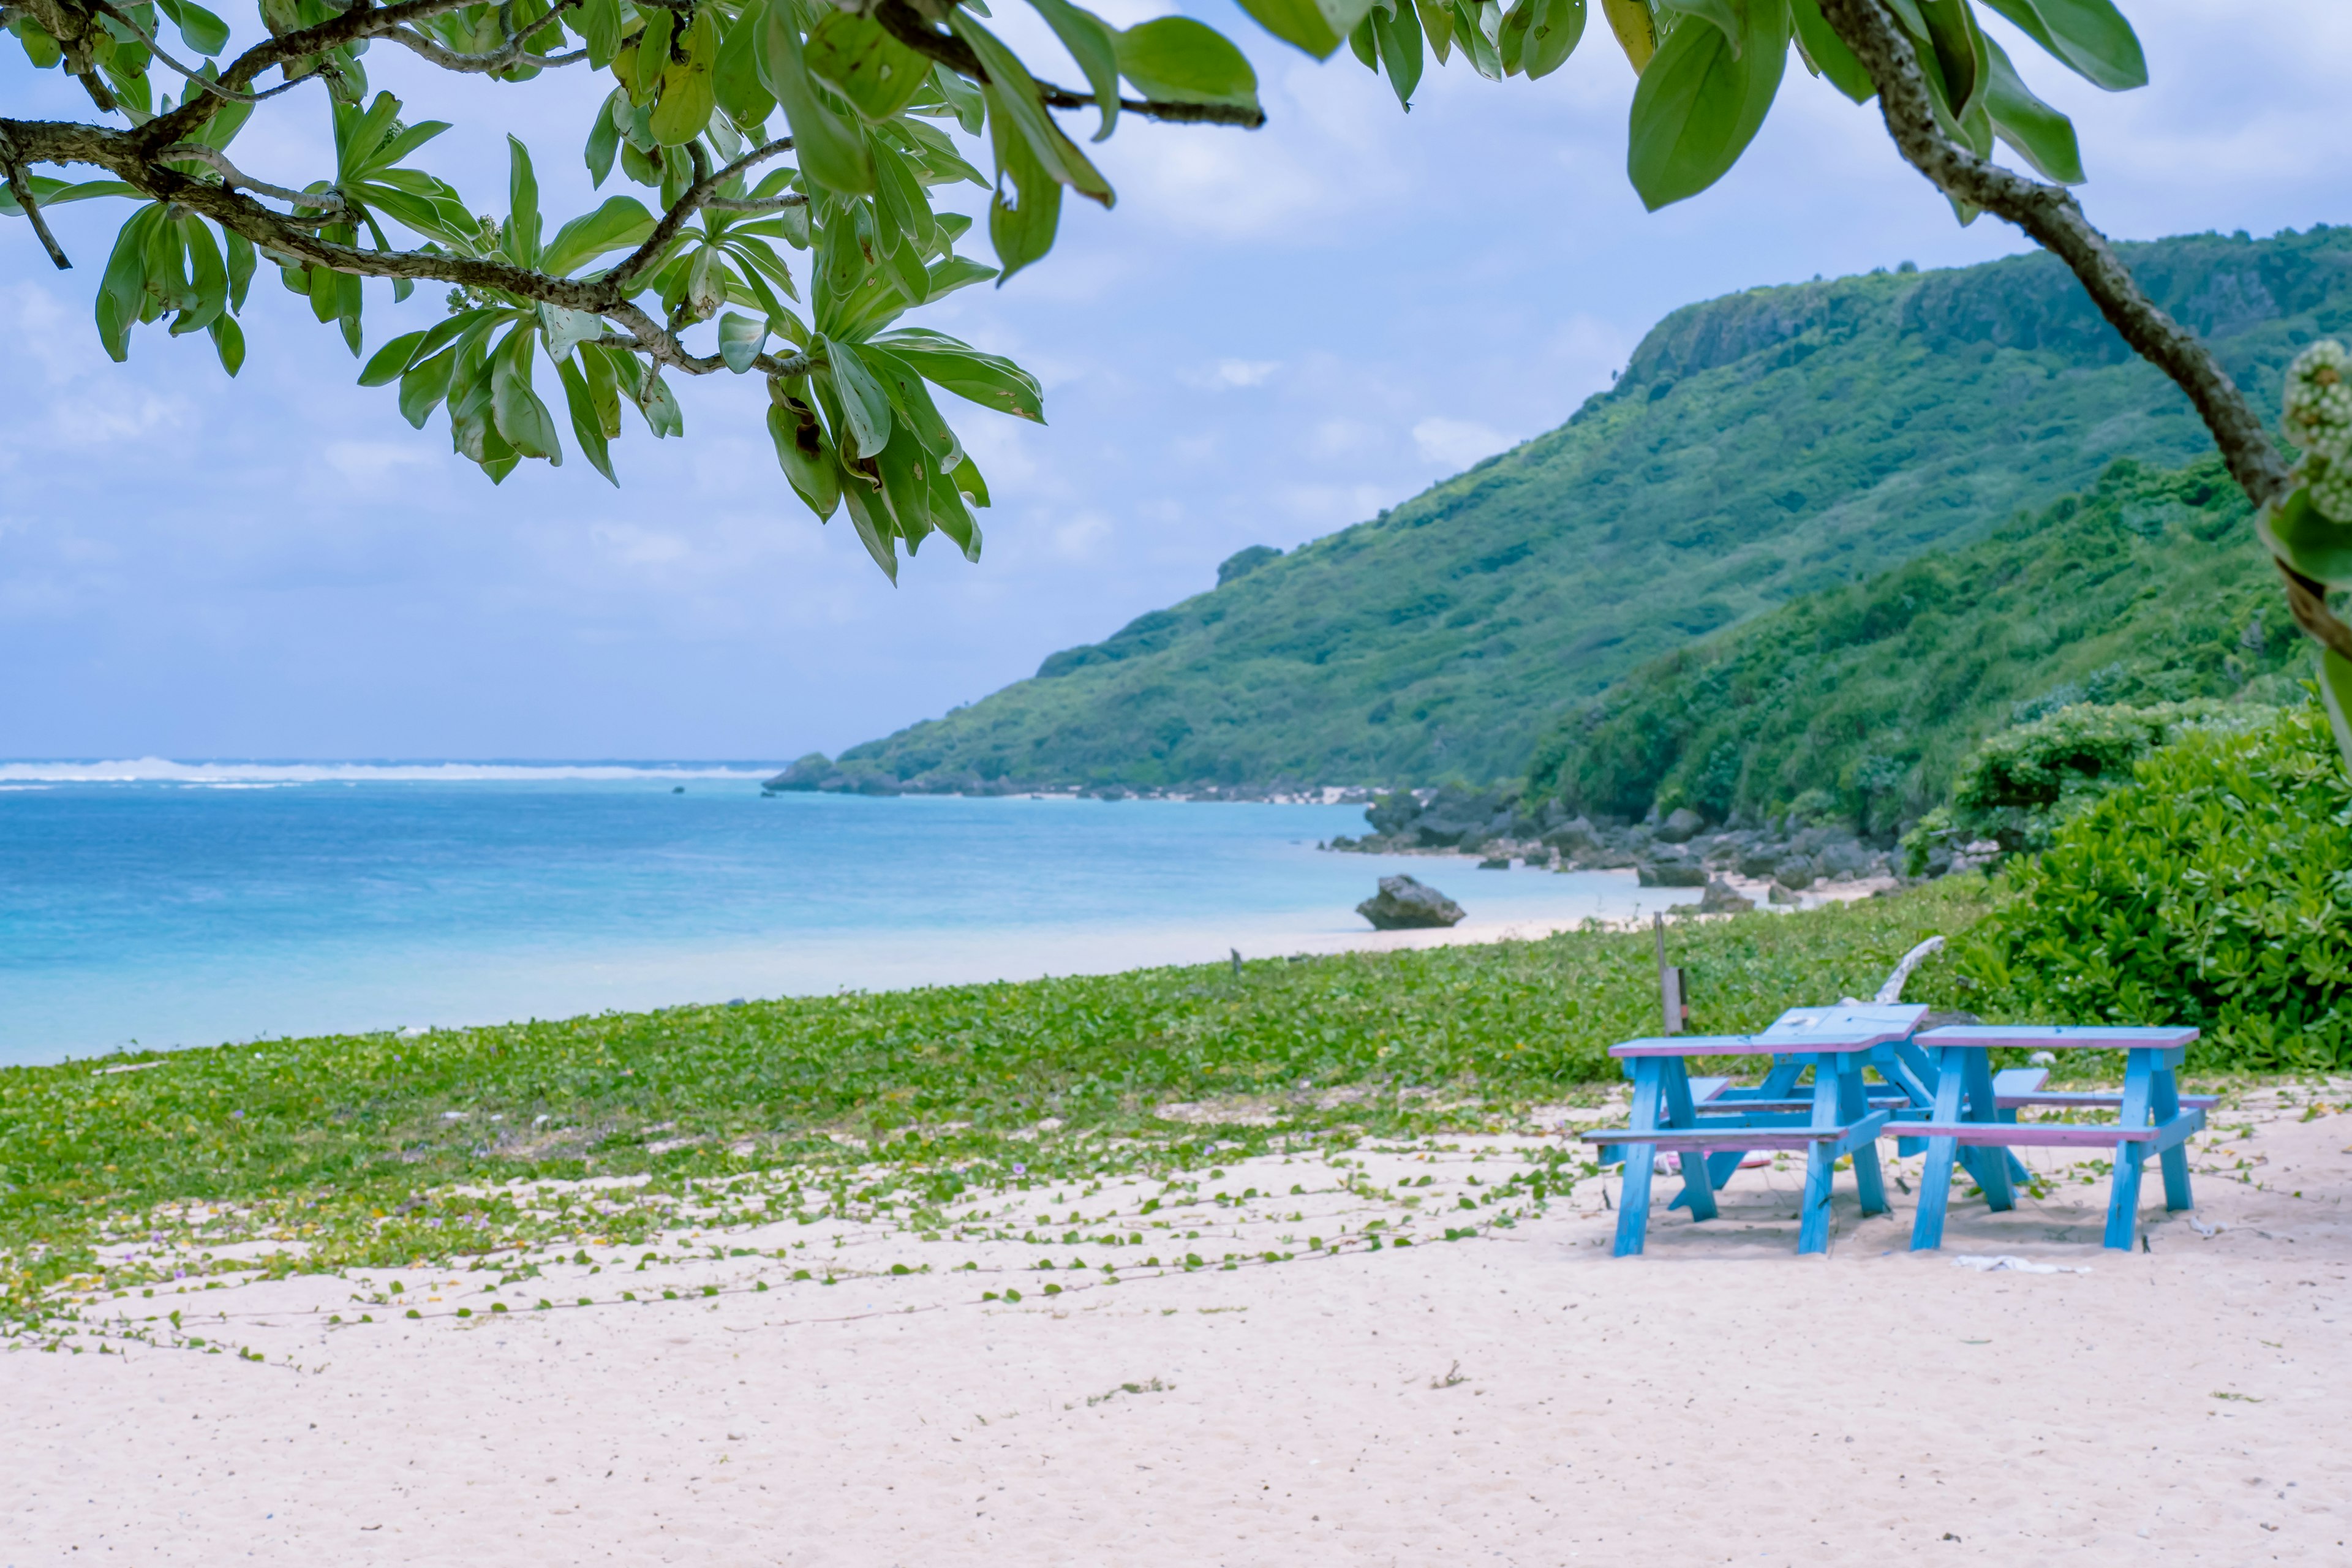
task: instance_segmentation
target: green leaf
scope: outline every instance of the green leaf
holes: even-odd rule
[[[110,358],[119,363],[127,358],[129,331],[138,321],[146,297],[148,237],[154,225],[162,220],[163,207],[150,205],[133,215],[120,230],[96,299],[96,319],[102,344]]]
[[[677,17],[667,7],[655,7],[640,13],[643,27],[631,63],[630,82],[632,101],[643,107],[653,102],[668,63]]]
[[[1367,69],[1377,73],[1379,67],[1379,48],[1370,15],[1349,32],[1348,39],[1351,51]]]
[[[1750,0],[1656,0],[1659,7],[1694,16],[1712,24],[1721,31],[1736,57],[1742,53],[1746,46],[1746,10]]]
[[[1142,23],[1119,34],[1117,42],[1118,68],[1146,99],[1161,101],[1227,105],[1257,110],[1256,77],[1241,49],[1213,29],[1189,17],[1171,16]]]
[[[1645,0],[1601,0],[1605,16],[1622,49],[1637,75],[1644,71],[1659,47],[1660,37],[1654,15]]]
[[[866,484],[854,479],[843,487],[842,497],[847,507],[855,530],[871,556],[893,584],[897,581],[898,563],[890,535],[885,525],[887,520],[877,516],[876,510],[879,498]]]
[[[990,494],[984,479],[972,458],[967,456],[961,465],[954,471],[951,478],[959,491],[971,499],[971,504],[984,509],[991,505]]]
[[[500,343],[491,359],[491,416],[498,434],[520,456],[545,458],[556,467],[561,465],[562,448],[551,415],[531,386],[531,345],[535,335],[528,327],[517,327]]]
[[[583,158],[594,185],[599,188],[608,176],[620,142],[621,127],[611,111],[615,102],[625,104],[625,95],[616,89],[600,107],[583,148]]]
[[[780,466],[795,491],[820,520],[828,519],[839,505],[843,479],[835,452],[825,437],[813,409],[800,397],[783,392],[768,410],[768,426]]]
[[[502,227],[502,241],[509,258],[516,265],[534,268],[539,263],[541,223],[539,208],[539,191],[527,146],[509,133],[510,167],[509,179],[510,216]]]
[[[2283,504],[2257,518],[2257,531],[2274,556],[2305,575],[2332,586],[2352,586],[2352,525],[2334,521],[2313,504],[2308,488],[2298,488]]]
[[[769,329],[764,321],[730,311],[722,316],[719,324],[719,345],[721,358],[731,371],[739,374],[748,372],[763,348]]]
[[[876,457],[887,447],[891,428],[891,413],[887,391],[853,348],[835,340],[822,339],[819,347],[841,398],[853,456],[863,458]]]
[[[1580,41],[1587,21],[1587,0],[1522,0],[1522,5],[1532,5],[1534,13],[1521,65],[1528,79],[1538,79],[1555,71],[1570,57]]]
[[[869,342],[859,350],[863,363],[882,384],[891,404],[896,426],[904,429],[935,461],[951,469],[964,459],[960,439],[938,409],[918,369],[880,345]]]
[[[747,128],[761,126],[776,110],[775,101],[761,81],[759,53],[768,7],[764,0],[750,0],[729,29],[721,46],[712,82],[719,105],[736,125]]]
[[[984,118],[984,104],[979,86],[943,66],[933,67],[932,79],[954,113],[961,129],[969,135],[977,135],[982,128]]]
[[[640,410],[653,434],[658,438],[684,436],[683,410],[656,369],[646,375],[642,383],[632,394],[632,400]]]
[[[2020,79],[2009,58],[1994,39],[1985,38],[1990,69],[1986,104],[1995,133],[2046,178],[2063,184],[2081,184],[2084,179],[2075,130],[2067,117],[2035,96]]]
[[[1453,13],[1444,0],[1412,0],[1427,41],[1442,66],[1449,58],[1453,29]]]
[[[1632,110],[1628,166],[1629,177],[1649,210],[1699,194],[1728,171],[1761,126],[1778,89],[1788,50],[1788,7],[1775,0],[1747,0],[1743,47],[1736,56],[1725,33],[1716,26],[1677,26],[1665,38],[1638,80]]]
[[[240,312],[244,305],[256,265],[256,253],[252,243],[243,236],[233,231],[226,231],[230,310]]]
[[[864,135],[820,102],[803,61],[802,43],[788,4],[771,4],[761,40],[761,61],[762,80],[782,107],[793,134],[795,153],[803,176],[814,184],[842,194],[870,195],[874,190],[874,175]]]
[[[188,47],[204,56],[217,55],[228,45],[231,34],[228,25],[215,14],[190,0],[155,0],[156,8],[171,20]]]
[[[2348,771],[2352,771],[2352,663],[2329,647],[2321,648],[2320,691],[2340,753]]]
[[[1111,135],[1119,111],[1118,79],[1120,72],[1115,30],[1097,16],[1065,0],[1028,0],[1044,18],[1086,77],[1095,97],[1100,125],[1093,140],[1098,142]]]
[[[425,339],[426,331],[420,330],[395,338],[384,345],[367,362],[360,375],[358,384],[364,386],[381,386],[401,378],[409,368],[417,351]]]
[[[637,199],[624,195],[606,199],[596,210],[569,221],[559,229],[541,258],[539,269],[555,276],[566,276],[586,260],[617,250],[635,248],[653,232],[656,219]]]
[[[1409,109],[1411,95],[1417,86],[1424,67],[1423,42],[1417,14],[1410,4],[1399,2],[1388,11],[1376,6],[1367,17],[1378,45],[1379,55],[1400,103]],[[1539,0],[1519,0],[1520,10],[1532,10]]]
[[[1984,0],[1985,4],[2032,37],[2042,47],[2082,76],[2106,90],[2124,90],[2147,85],[2147,61],[2132,27],[2110,0]]]
[[[971,17],[966,8],[960,6],[950,13],[950,26],[972,47],[991,79],[986,93],[992,127],[1003,117],[1008,117],[1042,167],[1050,176],[1109,208],[1116,199],[1108,184],[1079,150],[1060,131],[1045,111],[1034,79],[1009,48]],[[1003,139],[995,138],[1000,170],[1004,169]]]
[[[602,337],[604,328],[604,320],[595,314],[542,302],[538,307],[542,343],[549,359],[559,365],[566,362],[577,345]]]
[[[680,146],[698,136],[709,122],[716,100],[714,75],[719,51],[719,39],[714,6],[697,6],[686,37],[682,58],[673,58],[664,69],[660,96],[648,124],[657,145]]]
[[[1035,379],[1011,361],[978,350],[953,338],[925,329],[908,328],[879,334],[872,341],[936,384],[986,407],[1044,425],[1041,388]]]
[[[828,8],[808,36],[803,54],[809,72],[838,90],[865,119],[877,125],[897,117],[931,76],[931,62],[900,41],[871,16]]]
[[[581,369],[567,359],[558,363],[558,372],[563,386],[576,441],[593,467],[617,488],[619,483],[611,463],[608,439],[587,381]]]
[[[1374,0],[1239,0],[1242,8],[1269,32],[1319,59],[1328,59],[1370,10]]]
[[[449,349],[416,363],[401,376],[398,398],[400,412],[415,428],[422,429],[435,408],[446,397],[458,357],[458,350]]]
[[[913,244],[918,260],[929,255],[937,244],[938,227],[924,189],[907,162],[896,150],[877,140],[870,149],[877,174],[877,211]]]
[[[1986,41],[1968,0],[1912,0],[1927,26],[1932,46],[1932,61],[1940,69],[1944,105],[1955,120],[1966,126],[1981,108],[1990,84],[1990,68]],[[1990,153],[1990,140],[1987,136],[1977,149],[1981,153]],[[1936,71],[1928,72],[1931,86],[1937,85]]]
[[[207,330],[215,344],[217,356],[226,374],[233,377],[238,374],[246,356],[246,344],[240,325],[230,316],[223,315],[213,322]]]
[[[1051,248],[1057,228],[1062,186],[1039,161],[1026,138],[1013,125],[1001,91],[992,84],[983,89],[998,176],[989,211],[990,239],[1000,263],[999,288],[1019,270],[1039,259]]]
[[[622,22],[618,0],[584,0],[577,14],[577,28],[587,47],[591,70],[603,71],[611,64],[620,47]]]
[[[1875,87],[1864,68],[1821,14],[1818,0],[1790,0],[1798,43],[1809,65],[1855,103],[1868,102],[1875,94]]]

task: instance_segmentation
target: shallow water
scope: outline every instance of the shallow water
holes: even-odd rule
[[[131,1046],[175,1047],[280,1035],[484,1022],[758,996],[1033,976],[1332,948],[1368,928],[1352,908],[1394,869],[1439,885],[1479,924],[1622,917],[1696,894],[1635,889],[1630,875],[1477,871],[1463,860],[1328,854],[1316,841],[1362,828],[1360,807],[1027,799],[761,797],[757,769],[417,768],[120,768],[0,764],[0,1064],[47,1061]]]

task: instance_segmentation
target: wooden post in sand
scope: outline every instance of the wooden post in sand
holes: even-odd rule
[[[1679,1035],[1687,1020],[1688,1009],[1684,994],[1683,972],[1678,966],[1669,965],[1666,961],[1665,934],[1663,912],[1653,914],[1664,1021],[1663,1033],[1667,1036]]]

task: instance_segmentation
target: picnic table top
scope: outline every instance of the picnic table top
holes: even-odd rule
[[[1915,1043],[1922,1047],[2025,1047],[2054,1049],[2084,1049],[2179,1048],[2198,1038],[2200,1031],[2190,1026],[1947,1026],[1917,1035]]]
[[[1749,1035],[1650,1037],[1623,1042],[1610,1048],[1612,1057],[1774,1055],[1790,1053],[1843,1054],[1870,1049],[1879,1045],[1909,1037],[1928,1012],[1923,1005],[1851,1003],[1789,1009],[1763,1031]]]

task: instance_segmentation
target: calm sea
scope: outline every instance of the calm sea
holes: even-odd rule
[[[1110,970],[1342,947],[1368,929],[1351,909],[1391,869],[1419,874],[1464,903],[1474,924],[1617,917],[1691,895],[1635,889],[1630,875],[1477,871],[1466,862],[1319,853],[1317,840],[1362,829],[1360,807],[1066,800],[761,796],[761,767],[214,764],[0,764],[0,1064],[51,1061],[128,1047],[177,1047],[277,1036],[566,1016],[613,1008]]]

